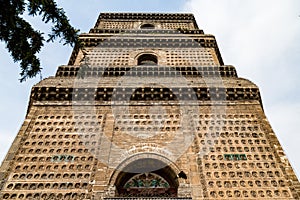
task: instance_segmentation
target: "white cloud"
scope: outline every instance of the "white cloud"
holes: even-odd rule
[[[298,86],[300,85],[300,70],[299,66],[300,60],[300,2],[296,0],[283,1],[277,0],[222,0],[188,0],[185,6],[185,10],[195,14],[199,27],[204,29],[204,33],[210,33],[215,35],[219,45],[225,64],[231,64],[235,66],[240,77],[246,78],[254,82],[259,86],[262,96],[266,113],[274,129],[298,175],[300,175],[300,159],[297,155],[300,150],[299,142],[300,140],[298,124],[300,123],[300,90]]]
[[[267,111],[271,124],[275,132],[278,137],[280,142],[284,149],[292,165],[296,171],[296,173],[300,178],[299,162],[300,164],[298,153],[300,149],[299,147],[300,141],[299,130],[298,123],[299,125],[300,107],[300,102],[289,104],[283,102],[275,105],[270,105]]]

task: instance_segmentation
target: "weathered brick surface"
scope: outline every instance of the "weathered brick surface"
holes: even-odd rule
[[[84,49],[74,49],[68,65],[59,67],[55,76],[45,79],[33,87],[27,116],[0,169],[0,199],[124,199],[130,196],[136,199],[148,199],[152,196],[158,199],[299,199],[300,184],[287,159],[263,111],[258,87],[250,81],[237,77],[235,67],[224,65],[214,36],[205,34],[200,30],[191,14],[137,14],[103,13],[99,18],[94,28],[87,34],[81,34],[80,39],[86,44]],[[168,183],[168,185],[147,186],[151,173]],[[130,182],[143,181],[144,185],[127,186]],[[140,60],[145,53],[146,59]],[[138,176],[142,180],[134,180]],[[144,27],[155,29],[140,29]]]

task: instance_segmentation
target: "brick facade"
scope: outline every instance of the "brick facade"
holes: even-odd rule
[[[258,87],[247,79],[238,77],[234,66],[224,65],[217,43],[213,35],[205,34],[198,26],[192,14],[120,13],[101,13],[93,29],[79,36],[84,47],[75,47],[67,65],[58,67],[56,75],[43,80],[32,88],[27,116],[0,169],[0,199],[123,199],[127,198],[144,199],[280,199],[300,199],[300,184],[273,131],[265,116]]]

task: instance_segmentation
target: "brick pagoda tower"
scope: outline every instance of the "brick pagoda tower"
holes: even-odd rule
[[[247,79],[239,78],[234,67],[224,64],[214,36],[205,33],[199,28],[192,14],[101,13],[95,27],[88,32],[80,35],[81,46],[75,47],[67,66],[58,66],[56,75],[43,80],[32,88],[27,116],[0,169],[0,199],[83,199],[87,200],[136,198],[141,199],[206,199],[300,199],[300,184],[265,116],[258,87]]]

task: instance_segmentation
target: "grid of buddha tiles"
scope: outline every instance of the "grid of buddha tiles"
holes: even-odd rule
[[[224,65],[219,49],[214,36],[205,34],[197,25],[192,14],[101,13],[95,26],[87,33],[81,34],[79,38],[84,47],[75,47],[69,61],[69,65],[59,66],[56,75],[43,80],[32,88],[27,116],[0,169],[0,199],[80,199],[84,200],[105,199],[193,199],[197,200],[232,199],[272,199],[285,200],[300,199],[300,184],[264,114],[258,87],[247,79],[239,78],[234,66]],[[133,188],[125,185],[135,177],[147,177],[152,173],[166,182],[171,192],[163,195],[161,188]],[[120,78],[129,78],[135,82],[119,83]],[[164,164],[161,168],[153,170],[153,166]],[[179,81],[178,77],[184,77],[185,83]],[[187,112],[189,120],[182,120]],[[185,140],[188,136],[193,136],[191,141]],[[164,83],[173,83],[168,88]],[[127,108],[122,110],[119,106]],[[142,169],[148,167],[149,171]],[[142,171],[129,171],[137,169]]]

